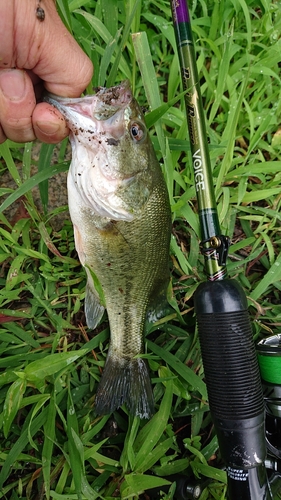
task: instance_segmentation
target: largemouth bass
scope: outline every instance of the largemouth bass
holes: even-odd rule
[[[110,413],[125,403],[130,413],[148,419],[154,410],[153,397],[147,364],[140,356],[143,351],[143,330],[148,310],[156,305],[158,297],[165,293],[169,277],[168,264],[171,227],[171,216],[167,190],[158,161],[145,126],[143,115],[137,102],[133,97],[128,83],[124,82],[116,87],[99,89],[97,94],[76,99],[69,99],[50,96],[47,100],[59,109],[64,116],[71,131],[72,160],[68,176],[68,195],[70,215],[74,226],[75,243],[79,258],[87,273],[85,312],[88,328],[95,328],[101,319],[105,306],[107,310],[111,334],[110,343],[105,365],[95,398],[95,409],[98,414]]]

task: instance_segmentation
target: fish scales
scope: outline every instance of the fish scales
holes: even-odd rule
[[[110,89],[103,89],[92,97],[92,105],[89,96],[77,99],[48,98],[65,116],[71,131],[72,161],[68,177],[68,191],[70,215],[74,226],[75,243],[81,263],[85,266],[88,278],[85,305],[86,320],[89,328],[95,328],[102,316],[105,305],[108,314],[110,329],[110,344],[101,380],[96,393],[95,407],[98,414],[110,413],[125,403],[132,414],[148,419],[153,414],[153,397],[147,364],[140,356],[143,352],[143,331],[148,310],[165,294],[169,277],[168,263],[171,226],[171,217],[167,189],[138,105],[133,97],[127,82]],[[98,293],[99,285],[102,290],[102,298]]]

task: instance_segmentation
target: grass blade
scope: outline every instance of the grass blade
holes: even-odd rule
[[[271,267],[251,293],[250,295],[251,299],[256,300],[257,300],[268,290],[271,285],[280,281],[281,279],[281,253],[280,253]]]
[[[150,454],[162,435],[167,425],[170,413],[171,408],[173,391],[172,390],[172,383],[171,381],[167,383],[166,390],[158,411],[142,430],[139,436],[139,440],[143,442],[141,446],[136,455],[135,462],[135,471],[146,471],[145,465],[147,461],[147,456]]]
[[[202,396],[203,399],[207,400],[207,393],[206,386],[202,379],[197,375],[188,367],[182,363],[172,354],[161,347],[155,344],[150,341],[146,341],[150,350],[156,354],[170,365],[172,369],[178,373],[194,390],[198,390]]]
[[[170,486],[171,482],[162,478],[154,477],[150,475],[136,474],[130,474],[125,476],[125,479],[121,487],[121,498],[124,500],[128,498],[137,497],[137,498],[148,489],[159,488],[162,486]]]
[[[6,396],[3,411],[3,431],[5,438],[7,438],[10,428],[15,417],[20,407],[22,399],[26,389],[26,379],[21,378],[12,383],[12,384],[9,388]]]
[[[132,34],[132,38],[137,60],[140,70],[144,87],[148,102],[152,111],[160,107],[162,105],[158,85],[149,45],[146,32],[143,32]],[[161,124],[161,123],[156,122],[155,127],[162,154],[165,157],[165,141]]]
[[[51,160],[53,153],[55,145],[53,144],[44,144],[44,142],[41,146],[38,164],[38,172],[42,172],[45,170],[50,168]],[[44,213],[47,213],[48,207],[48,178],[39,183],[39,189]]]
[[[20,454],[22,452],[29,442],[28,431],[26,427],[22,432],[20,436],[11,448],[2,467],[0,474],[0,489],[2,489],[3,485],[7,478],[10,472],[12,465],[17,461]],[[45,422],[47,417],[47,412],[45,408],[33,421],[32,429],[30,431],[33,437],[39,429],[43,426]]]
[[[7,209],[10,205],[16,201],[22,196],[24,195],[34,187],[38,185],[41,182],[48,179],[54,175],[58,174],[58,173],[67,171],[70,163],[66,162],[59,165],[51,166],[49,169],[39,172],[23,183],[22,183],[20,187],[10,195],[7,198],[0,206],[0,213]]]

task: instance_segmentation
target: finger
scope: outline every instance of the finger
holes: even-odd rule
[[[39,76],[44,80],[46,89],[52,93],[63,96],[70,97],[79,97],[91,80],[93,73],[93,64],[83,51],[64,25],[56,12],[54,3],[51,2],[50,16],[46,16],[46,25],[47,29],[42,46],[41,58],[45,58],[49,57],[51,60],[48,68],[45,59],[43,69],[39,63],[36,69],[40,68]],[[56,38],[56,44],[52,43]]]
[[[31,70],[43,80],[47,90],[58,95],[72,97],[76,97],[80,96],[90,82],[93,71],[92,63],[66,28],[60,18],[56,10],[54,0],[45,0],[44,5],[42,3],[40,8],[44,7],[44,20],[36,19],[33,2],[26,3],[28,10],[23,17],[19,16],[19,11],[17,11],[16,25],[15,27],[16,37],[15,44],[18,52],[16,60],[18,67],[24,67]],[[23,60],[21,47],[25,46],[27,34],[30,34],[29,39],[29,49],[27,59]],[[31,22],[34,22],[33,32],[30,31]],[[18,5],[20,11],[22,2],[19,0]]]
[[[64,139],[68,135],[69,131],[67,127],[64,119],[60,112],[55,108],[46,103],[39,103],[35,108],[32,116],[33,128],[36,136],[40,141],[48,143],[57,143]]]
[[[6,137],[16,142],[25,142],[34,140],[35,136],[32,126],[32,122],[31,117],[36,104],[32,82],[27,74],[24,70],[13,69],[5,70],[0,70],[0,118],[1,126]]]

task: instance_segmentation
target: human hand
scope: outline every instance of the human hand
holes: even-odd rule
[[[8,138],[16,142],[28,142],[36,138],[46,143],[57,143],[67,136],[69,132],[63,117],[55,108],[44,102],[37,103],[45,89],[52,93],[66,97],[79,97],[91,80],[93,69],[91,62],[65,27],[56,11],[54,0],[15,0],[11,2],[0,0],[0,144]]]

